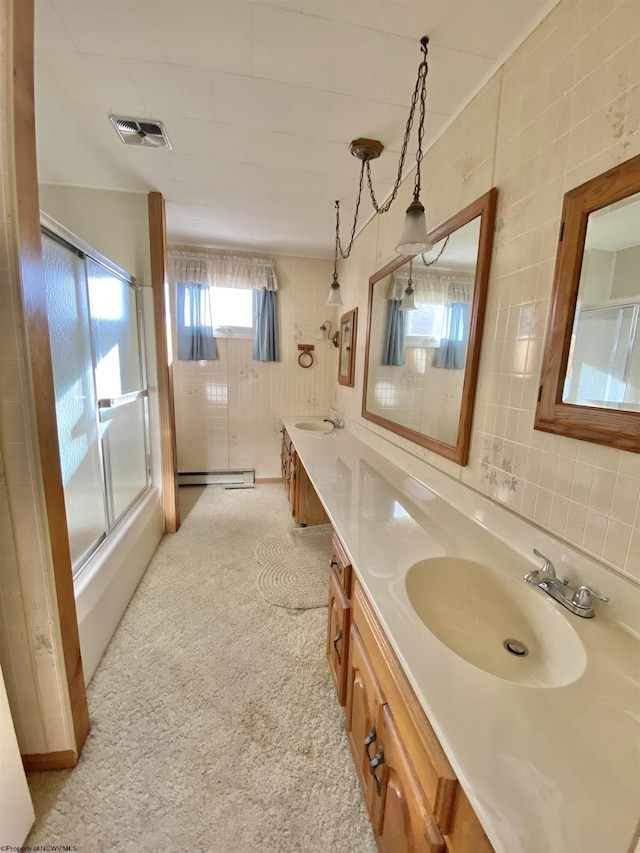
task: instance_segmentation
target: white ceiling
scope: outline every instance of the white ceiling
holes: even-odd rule
[[[377,196],[383,199],[392,186],[420,56],[419,38],[430,36],[426,139],[431,140],[487,75],[555,2],[552,0],[254,0],[36,0],[36,111],[39,178],[41,182],[144,192],[161,191],[166,199],[169,241],[316,257],[333,257],[335,198],[341,201],[346,239],[361,164],[349,154],[348,143],[359,136],[381,139],[386,149],[372,167]],[[107,118],[110,113],[164,121],[173,148],[168,151],[124,146]],[[372,212],[367,192],[361,208],[361,222]]]

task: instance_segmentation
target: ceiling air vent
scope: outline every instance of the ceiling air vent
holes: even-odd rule
[[[172,147],[164,126],[160,121],[133,118],[110,115],[109,118],[120,138],[126,144],[141,147],[170,149]]]

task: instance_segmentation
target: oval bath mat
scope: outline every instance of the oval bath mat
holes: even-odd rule
[[[292,550],[292,544],[289,538],[285,535],[280,534],[275,536],[269,537],[258,543],[254,555],[257,562],[263,566],[272,561],[283,557]]]
[[[309,609],[327,606],[329,590],[329,560],[305,565],[300,565],[300,555],[292,552],[269,562],[261,570],[256,582],[257,589],[261,596],[271,604],[292,609]]]

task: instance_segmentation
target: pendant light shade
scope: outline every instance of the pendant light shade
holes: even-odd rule
[[[409,261],[409,278],[401,301],[400,308],[401,311],[410,311],[417,310],[417,307],[415,303],[415,297],[412,285],[412,257]]]
[[[400,306],[400,311],[408,311],[417,310],[415,302],[415,298],[414,291],[412,287],[411,283],[409,283],[405,290]]]
[[[326,304],[330,306],[339,306],[343,305],[340,290],[340,286],[336,274],[334,274],[333,280],[331,284],[327,302]]]
[[[425,253],[431,250],[433,246],[427,234],[425,212],[424,207],[418,199],[414,199],[407,209],[403,230],[398,244],[395,250],[400,254],[412,254]]]

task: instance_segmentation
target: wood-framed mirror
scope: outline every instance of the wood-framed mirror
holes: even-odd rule
[[[398,257],[372,275],[369,281],[369,302],[362,414],[364,418],[462,465],[467,465],[470,435],[494,230],[497,190],[493,188],[428,234],[435,247],[426,255]],[[408,291],[412,290],[416,308],[407,301]]]
[[[340,317],[339,337],[338,380],[339,384],[350,387],[354,387],[355,375],[355,361],[357,326],[358,307],[356,307]]]
[[[534,428],[640,453],[640,154],[565,194],[548,325],[543,358],[540,386]]]

